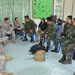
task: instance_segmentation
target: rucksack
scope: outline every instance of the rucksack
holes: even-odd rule
[[[36,44],[32,46],[29,51],[33,54],[34,54],[39,50],[44,50],[45,52],[45,46],[38,44]]]

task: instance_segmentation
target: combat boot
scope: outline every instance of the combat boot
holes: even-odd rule
[[[72,64],[72,56],[71,55],[67,55],[67,60],[63,61],[62,64]]]
[[[53,49],[55,50],[49,50],[52,52],[58,53],[57,48]]]
[[[64,56],[58,61],[61,62],[61,63],[66,60],[66,55],[62,55]]]
[[[75,73],[73,74],[74,75],[75,75]]]
[[[15,44],[16,43],[16,39],[12,39],[13,43]]]
[[[50,47],[51,46],[47,46],[46,48],[46,52],[48,52]]]
[[[2,72],[4,73],[1,75],[15,75],[12,73]]]
[[[6,61],[9,61],[13,59],[13,57],[9,56],[4,57],[6,58]]]

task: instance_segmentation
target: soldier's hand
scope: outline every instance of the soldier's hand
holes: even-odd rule
[[[32,31],[34,30],[30,30],[30,34]]]
[[[24,33],[25,33],[25,30],[21,31]]]
[[[17,28],[17,30],[20,30],[20,28]]]
[[[42,34],[45,32],[41,31],[41,35]]]
[[[7,34],[11,34],[10,30],[9,32],[8,30]]]
[[[47,38],[47,35],[45,35],[45,38]]]
[[[65,38],[65,36],[62,36],[62,38]]]

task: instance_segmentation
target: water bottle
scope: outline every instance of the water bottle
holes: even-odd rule
[[[48,59],[48,51],[45,55],[45,58]]]

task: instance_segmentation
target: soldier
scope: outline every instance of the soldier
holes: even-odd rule
[[[66,43],[63,45],[64,47],[63,51],[64,49],[65,51],[66,56],[67,54],[67,59],[61,63],[64,64],[71,64],[72,62],[72,52],[75,48],[75,19],[74,17],[73,24],[69,30],[68,33],[67,38],[66,36],[67,40],[63,43]],[[65,45],[66,45],[66,46],[65,47]]]
[[[61,38],[57,39],[56,42],[56,49],[57,49],[58,43],[61,42],[62,42],[62,51],[63,57],[58,61],[64,64],[65,62],[66,64],[65,60],[66,62],[66,56],[68,56],[71,61],[70,57],[71,55],[72,54],[68,55],[70,54],[67,55],[67,52],[68,48],[67,50],[68,45],[72,44],[73,40],[72,42],[73,37],[72,34],[74,31],[71,30],[73,30],[72,27],[73,29],[72,22],[72,16],[68,16],[67,19],[67,23],[69,24],[66,24],[64,29],[65,29],[63,34],[62,34]],[[56,52],[58,51],[56,50],[52,52]],[[68,63],[72,63],[70,62],[72,61],[68,62]],[[67,25],[67,26],[66,27],[66,25]]]
[[[5,65],[6,61],[9,61],[13,59],[12,57],[8,56],[5,55],[5,51],[3,50],[4,48],[1,44],[2,42],[6,42],[8,38],[9,37],[2,37],[4,38],[0,37],[0,75],[13,75],[13,73],[8,73],[3,71],[5,71]],[[0,32],[1,34],[1,30]]]
[[[0,43],[4,42],[3,43],[5,47],[8,37],[5,37],[4,33],[3,32],[1,25],[0,28]]]
[[[36,25],[34,21],[28,18],[30,17],[28,15],[24,17],[25,19],[25,23],[23,32],[25,33],[29,33],[28,34],[31,38],[33,33],[34,34],[36,29]],[[27,41],[28,40],[26,36],[23,41]],[[32,41],[32,37],[30,41],[31,43]]]
[[[19,35],[21,36],[22,39],[23,34],[21,28],[22,30],[22,25],[17,16],[15,19],[14,25],[14,29],[16,36]]]
[[[4,47],[0,45],[0,75],[15,75],[13,73],[9,73],[5,72],[5,67],[6,69],[5,65],[6,67],[6,61],[9,61],[13,59],[12,57],[8,56],[5,55],[5,51],[3,49]],[[5,40],[1,40],[1,42],[0,43],[4,41]]]
[[[47,17],[47,24],[48,24],[47,28],[43,33],[42,31],[42,36],[46,38],[47,38],[47,42],[46,53],[48,50],[50,45],[50,41],[52,41],[55,37],[56,32],[55,23],[53,22],[51,17]]]
[[[61,37],[59,37],[56,41],[55,45],[55,49],[50,51],[53,52],[57,52],[55,53],[59,52],[57,50],[58,45],[60,42],[64,42],[64,39],[62,38],[66,37],[67,33],[68,35],[68,30],[71,28],[72,24],[72,16],[70,14],[68,17],[67,15],[67,20],[64,26],[64,30],[62,34],[61,33]],[[62,57],[66,58],[65,55]]]
[[[15,35],[14,31],[10,28],[10,23],[9,25],[10,21],[9,18],[5,18],[4,21],[5,22],[1,24],[3,31],[4,35],[8,34],[8,35],[12,34],[12,38],[14,38],[12,40],[15,44],[16,42]]]

